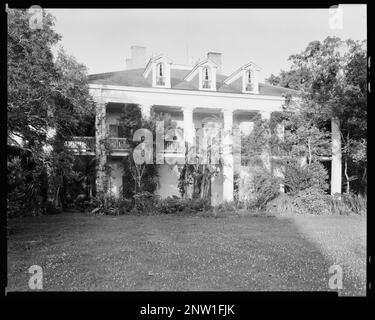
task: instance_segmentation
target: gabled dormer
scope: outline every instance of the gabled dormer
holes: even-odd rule
[[[193,79],[198,79],[198,90],[216,91],[216,76],[218,65],[210,59],[205,59],[205,60],[197,63],[194,67],[187,75],[184,80],[188,82],[193,81]]]
[[[167,57],[163,55],[158,55],[158,56],[150,58],[143,73],[143,77],[147,79],[151,77],[152,86],[154,87],[167,88],[171,88],[171,68],[172,60]]]
[[[224,84],[230,85],[236,81],[240,81],[242,85],[242,93],[257,94],[259,93],[259,74],[260,68],[256,65],[251,62],[236,70],[234,73],[224,80]]]

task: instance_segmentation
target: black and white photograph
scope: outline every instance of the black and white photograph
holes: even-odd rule
[[[20,9],[10,3],[6,6],[7,26],[7,75],[6,127],[7,186],[6,191],[6,294],[25,292],[176,292],[329,293],[339,297],[368,297],[367,249],[367,101],[368,95],[367,4],[343,4],[318,8],[204,8],[48,8],[37,4]],[[136,314],[174,318],[177,313],[223,316],[236,314],[230,305],[196,305],[183,309],[146,304]]]

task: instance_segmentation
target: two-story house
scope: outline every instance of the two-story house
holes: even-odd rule
[[[251,132],[253,124],[251,120],[255,112],[260,113],[263,118],[270,118],[272,112],[281,112],[285,94],[297,95],[294,90],[270,85],[259,82],[259,67],[252,62],[243,65],[228,76],[222,74],[221,53],[209,52],[206,58],[191,66],[174,64],[172,60],[164,55],[153,56],[146,62],[146,48],[137,46],[131,47],[132,57],[126,60],[126,69],[122,71],[89,75],[90,92],[96,101],[96,137],[88,138],[92,142],[91,148],[87,147],[86,154],[97,155],[99,169],[107,163],[111,168],[108,191],[115,195],[120,195],[122,183],[127,180],[123,175],[119,161],[130,154],[120,129],[119,116],[121,110],[129,104],[139,104],[144,118],[150,117],[151,110],[156,113],[160,112],[169,113],[183,131],[183,140],[193,145],[197,130],[214,123],[225,130],[231,130],[235,127],[246,133]],[[230,154],[219,175],[215,176],[211,182],[211,200],[212,204],[233,200],[234,182],[234,173],[240,169],[234,167]],[[159,164],[160,185],[157,191],[161,198],[179,194],[178,185],[180,165]],[[105,132],[109,133],[109,153],[104,152],[98,142]],[[103,170],[98,170],[96,181],[97,191],[102,189]],[[332,162],[332,173],[341,171],[341,162]],[[341,192],[341,181],[339,191],[337,183],[331,188],[332,192]],[[168,144],[164,152],[168,154]]]

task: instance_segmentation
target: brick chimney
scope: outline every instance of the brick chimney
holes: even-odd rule
[[[140,68],[145,67],[146,63],[146,47],[140,46],[131,46],[131,68]],[[128,60],[127,63],[128,65]]]
[[[217,52],[208,52],[207,57],[209,59],[216,63],[218,65],[217,69],[217,73],[220,74],[221,74],[222,70],[222,54]]]

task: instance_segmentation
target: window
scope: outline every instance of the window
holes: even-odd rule
[[[253,91],[253,75],[251,70],[248,70],[246,76],[246,91]]]
[[[166,82],[165,80],[164,69],[164,65],[163,63],[159,63],[158,65],[157,63],[157,70],[156,81],[156,85],[161,86],[165,86]]]
[[[203,70],[203,83],[202,87],[205,89],[210,89],[211,87],[210,75],[210,71],[208,67],[205,67]]]

